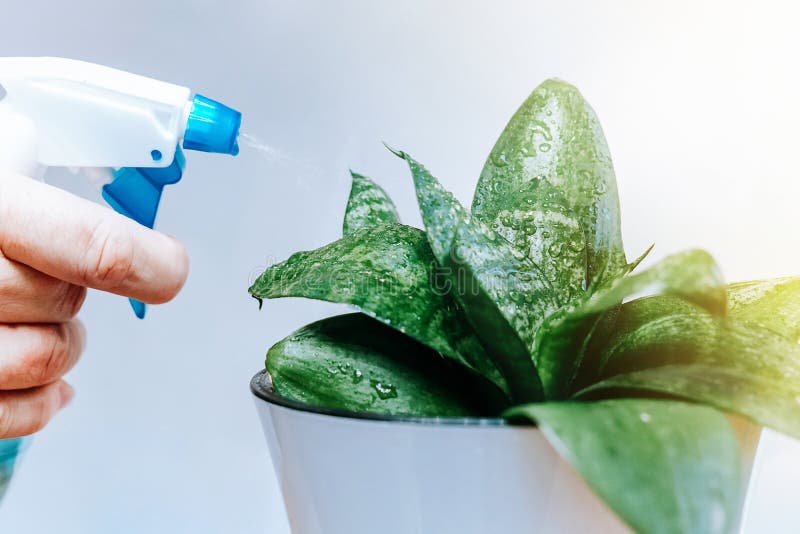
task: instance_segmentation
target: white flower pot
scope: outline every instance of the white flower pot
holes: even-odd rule
[[[362,415],[308,407],[277,397],[272,391],[268,376],[262,371],[253,378],[251,385],[285,503],[293,534],[418,534],[613,533],[630,531],[591,490],[557,453],[535,426],[510,426],[500,419],[419,419]],[[761,429],[736,418],[735,425],[742,446],[744,469],[748,481]]]

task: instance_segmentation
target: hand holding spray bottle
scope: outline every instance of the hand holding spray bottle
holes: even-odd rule
[[[114,210],[152,229],[163,187],[180,181],[185,165],[183,149],[234,155],[239,151],[237,140],[242,119],[239,112],[201,95],[192,96],[189,89],[95,64],[60,58],[0,58],[0,83],[6,94],[0,102],[0,168],[15,171],[34,178],[42,178],[47,167],[66,167],[80,171],[102,186],[103,197]],[[131,301],[137,317],[144,318],[145,304]]]
[[[34,58],[0,58],[0,169],[19,173],[40,180],[48,167],[66,167],[83,174],[101,186],[103,197],[114,210],[148,227],[153,227],[163,187],[180,181],[185,165],[182,149],[236,155],[239,149],[237,141],[241,120],[239,112],[201,95],[193,95],[189,89],[99,65],[69,59],[38,57]],[[20,439],[0,440],[0,499],[10,477],[20,444]],[[137,317],[143,318],[146,310],[145,303],[130,300]]]

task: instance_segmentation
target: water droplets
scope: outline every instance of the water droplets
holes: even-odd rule
[[[398,394],[396,387],[392,384],[387,382],[372,380],[370,382],[371,387],[375,390],[378,396],[382,400],[387,400],[393,398],[397,398]]]
[[[353,370],[352,375],[352,382],[353,384],[357,384],[363,381],[364,378],[363,373],[361,370],[357,368]]]
[[[567,244],[568,248],[574,253],[578,253],[582,252],[585,248],[585,243],[581,240],[571,239]]]
[[[345,378],[351,374],[352,364],[348,362],[338,362],[332,359],[328,359],[326,362],[326,369],[329,378]]]
[[[559,242],[553,242],[548,248],[548,254],[553,258],[558,258],[562,255],[563,249],[563,243]]]
[[[481,233],[486,239],[489,243],[496,241],[498,237],[497,233],[488,228],[485,227],[481,229]]]
[[[550,127],[546,122],[539,120],[532,121],[532,126],[530,130],[532,136],[541,136],[545,140],[549,142],[553,140],[553,138]]]
[[[497,154],[492,152],[491,159],[492,163],[497,167],[504,167],[508,165],[508,162],[505,153],[501,153]]]
[[[520,271],[516,276],[517,279],[524,282],[529,282],[534,280],[535,278],[534,274],[530,272],[526,271]]]

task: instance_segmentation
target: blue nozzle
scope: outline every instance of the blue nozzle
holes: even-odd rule
[[[183,148],[191,150],[236,155],[239,151],[237,140],[242,118],[241,113],[218,102],[198,94],[194,97],[184,135]]]

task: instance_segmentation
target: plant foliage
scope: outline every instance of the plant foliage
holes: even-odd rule
[[[742,493],[738,444],[726,414],[734,414],[800,438],[800,278],[725,284],[714,258],[700,249],[672,254],[644,270],[636,269],[649,251],[629,263],[623,249],[616,181],[606,141],[594,111],[574,87],[556,79],[539,85],[513,116],[490,153],[480,177],[471,209],[464,208],[425,167],[403,151],[389,149],[409,165],[425,230],[403,225],[389,196],[371,179],[356,173],[345,214],[342,239],[313,251],[301,252],[267,269],[249,289],[254,298],[303,297],[348,304],[364,313],[328,318],[300,329],[268,350],[266,365],[278,393],[295,401],[356,411],[415,416],[498,416],[530,419],[616,513],[634,529],[644,532],[729,532],[735,523]]]

